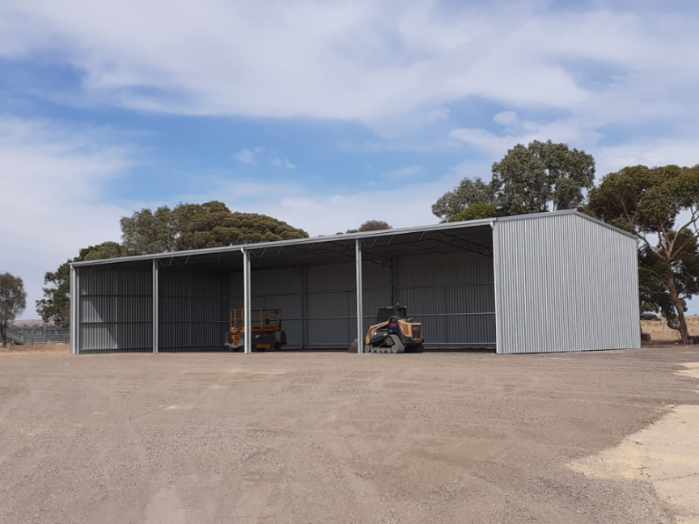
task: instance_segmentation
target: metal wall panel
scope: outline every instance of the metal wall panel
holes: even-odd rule
[[[159,289],[159,351],[186,351],[223,350],[227,335],[228,297],[228,274],[197,269],[183,270],[167,270],[161,267]]]
[[[363,334],[365,334],[369,326],[376,323],[376,314],[379,307],[390,306],[395,298],[392,296],[394,292],[392,288],[392,272],[394,275],[396,271],[392,271],[390,263],[380,264],[367,260],[365,256],[362,267],[363,287],[363,306],[364,324]],[[353,316],[356,318],[356,303],[353,286],[351,299]],[[353,331],[352,341],[357,328],[355,328]],[[393,260],[393,263],[398,264],[397,260]],[[353,326],[356,325],[353,318]]]
[[[301,348],[303,343],[303,299],[302,295],[303,283],[303,268],[265,269],[254,270],[254,260],[251,279],[252,287],[252,309],[281,309],[282,324],[287,336],[287,348]],[[231,273],[230,282],[230,300],[231,308],[241,308],[243,303],[243,277],[241,272]]]
[[[309,266],[307,272],[307,289],[308,347],[349,347],[356,334],[355,279],[355,268],[352,262],[345,264],[336,264]]]
[[[112,265],[80,268],[79,303],[78,311],[79,319],[79,331],[78,340],[80,353],[119,351],[152,351],[152,282],[150,269],[144,270],[117,269]]]
[[[407,306],[409,315],[422,322],[426,345],[439,347],[490,346],[495,344],[495,319],[492,257],[464,251],[450,254],[402,257],[399,261],[397,272],[397,301]]]
[[[637,253],[635,240],[616,231],[575,214],[552,214],[548,216],[496,221],[494,227],[495,261],[498,325],[497,352],[502,353],[519,353],[576,351],[640,347]]]
[[[253,264],[252,280],[253,296],[253,308],[280,308],[288,341],[287,348],[348,348],[356,336],[355,277],[353,263],[342,263],[280,269],[255,269]],[[365,318],[367,325],[374,320],[377,305],[390,305],[390,276],[388,267],[365,263]],[[242,305],[242,273],[231,273],[231,306]]]
[[[363,265],[364,289],[364,328],[376,322],[376,310],[397,301],[408,306],[409,314],[422,322],[428,347],[490,346],[495,344],[493,265],[491,257],[465,252],[446,255],[422,255],[406,256],[383,262],[365,261]],[[288,348],[302,348],[304,323],[306,332],[304,348],[348,348],[356,337],[355,271],[353,262],[339,264],[311,265],[306,268],[270,269],[253,269],[252,279],[253,297],[253,308],[281,308],[284,326],[288,337]],[[242,305],[242,274],[231,273],[231,308]],[[307,294],[302,293],[305,278]]]

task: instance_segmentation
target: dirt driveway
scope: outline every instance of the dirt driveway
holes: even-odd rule
[[[699,349],[679,347],[562,355],[498,356],[491,354],[352,355],[343,353],[203,354],[122,354],[74,357],[62,352],[0,353],[0,522],[496,522],[669,522],[684,514],[656,488],[651,477],[596,475],[580,466],[609,452],[672,412],[675,406],[699,406],[698,379],[681,372],[683,363],[699,361]]]

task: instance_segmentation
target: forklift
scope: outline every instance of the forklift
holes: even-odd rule
[[[287,343],[287,336],[282,327],[281,309],[252,309],[251,314],[251,326],[252,342],[251,347],[253,351],[282,349]],[[233,309],[230,313],[226,347],[233,351],[239,351],[243,349],[244,343],[244,316],[243,307]]]

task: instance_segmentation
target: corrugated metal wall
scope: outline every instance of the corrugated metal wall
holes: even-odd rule
[[[252,309],[281,309],[283,327],[287,335],[288,348],[298,348],[302,346],[303,326],[303,268],[285,268],[283,269],[261,269],[252,271],[251,283],[253,292],[252,299]],[[235,272],[230,275],[230,308],[243,308],[243,277],[241,272]]]
[[[492,257],[465,252],[446,255],[422,255],[401,258],[397,271],[397,300],[408,307],[409,314],[422,322],[426,344],[440,346],[478,346],[495,344],[495,317]]]
[[[186,351],[223,350],[227,334],[228,303],[229,293],[228,274],[197,269],[179,270],[168,270],[161,267],[159,286],[159,351]]]
[[[118,269],[119,266],[101,266],[93,268],[80,268],[79,335],[80,353],[116,351],[152,351],[152,274],[150,269]]]
[[[557,352],[640,347],[637,254],[636,241],[609,228],[574,214],[553,215],[496,221],[494,232],[498,326],[498,353]]]
[[[396,301],[408,306],[409,314],[422,322],[428,346],[451,347],[495,345],[495,333],[493,271],[493,258],[464,252],[447,255],[422,255],[401,257],[384,263],[364,261],[364,322],[365,328],[376,321],[377,308]],[[252,269],[253,308],[281,308],[288,339],[288,348],[348,348],[356,336],[355,271],[352,262],[282,269]],[[242,303],[242,275],[234,272],[231,276],[231,307],[240,307]]]
[[[282,312],[283,324],[288,340],[287,348],[308,348],[319,347],[326,348],[347,347],[355,337],[356,328],[353,322],[356,314],[354,291],[355,281],[354,264],[330,264],[324,265],[278,269],[256,269],[252,271],[252,309],[280,308]],[[242,273],[232,273],[231,278],[231,307],[241,307],[243,300]]]
[[[356,337],[355,276],[355,268],[353,263],[347,264],[338,264],[311,266],[307,268],[307,319],[308,336],[307,341],[309,347],[349,347],[351,343]]]

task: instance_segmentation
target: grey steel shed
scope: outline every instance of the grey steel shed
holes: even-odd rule
[[[250,333],[250,311],[259,308],[281,309],[289,349],[346,349],[358,338],[357,351],[363,353],[362,334],[373,321],[377,307],[399,302],[407,306],[410,315],[423,323],[426,349],[493,348],[498,353],[529,353],[634,348],[640,347],[637,250],[635,237],[574,210],[377,231],[79,262],[71,264],[71,344],[74,354],[119,351],[167,351],[224,350],[229,311],[241,305],[246,313],[245,332]],[[245,352],[251,352],[250,336],[245,337]]]

